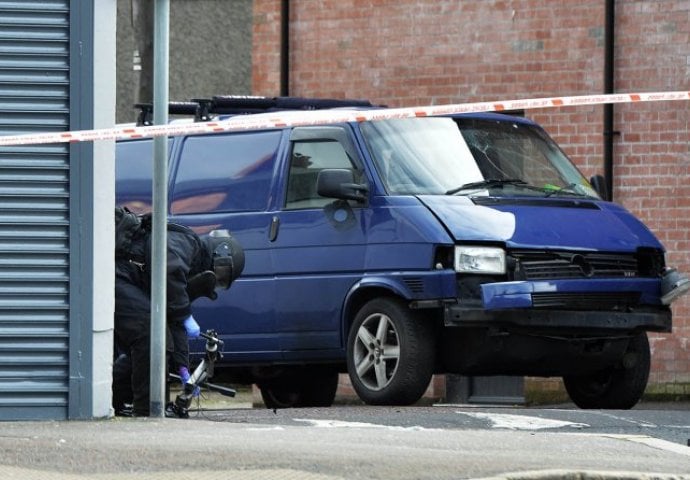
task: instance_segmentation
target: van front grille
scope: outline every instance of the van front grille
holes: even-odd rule
[[[639,271],[638,260],[635,255],[631,254],[574,253],[570,252],[511,252],[510,256],[514,259],[514,279],[533,280],[567,279],[588,278],[627,278],[641,276]]]

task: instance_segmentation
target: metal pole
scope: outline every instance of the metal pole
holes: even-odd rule
[[[167,200],[168,140],[166,135],[154,138],[152,233],[151,308],[150,408],[150,416],[155,417],[163,417],[165,404],[166,360],[166,290],[167,236]],[[168,95],[169,19],[169,0],[156,0],[154,14],[154,101],[153,120],[155,125],[165,125],[168,121]]]
[[[615,21],[615,0],[607,0],[605,4],[605,20],[604,71],[604,93],[609,94],[614,93],[614,43],[615,39],[614,35]],[[614,108],[613,104],[605,104],[603,108],[604,152],[604,174],[608,198],[604,200],[613,201],[613,138],[616,133],[614,130]]]
[[[282,0],[281,5],[281,29],[280,66],[280,94],[283,96],[289,96],[289,54],[290,50],[289,43],[289,0]]]

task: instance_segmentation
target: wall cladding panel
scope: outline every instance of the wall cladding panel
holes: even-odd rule
[[[0,419],[67,419],[69,384],[69,151],[67,145],[0,147]],[[69,0],[0,1],[0,135],[67,130],[69,126]]]

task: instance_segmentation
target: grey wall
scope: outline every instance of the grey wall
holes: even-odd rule
[[[38,420],[66,418],[69,393],[69,295],[71,288],[69,269],[71,263],[69,235],[70,197],[75,189],[69,182],[70,166],[69,147],[63,144],[11,145],[0,147],[0,319],[0,420]],[[89,54],[72,62],[73,28],[81,19],[77,8],[70,12],[68,0],[36,2],[18,0],[0,4],[0,136],[65,131],[70,127],[70,94],[72,67]]]
[[[70,165],[69,243],[70,255],[69,406],[68,415],[70,419],[104,418],[111,415],[114,291],[114,225],[113,221],[114,189],[114,143],[111,139],[71,144],[69,153]],[[112,126],[115,116],[115,35],[115,4],[110,0],[95,0],[91,2],[72,2],[70,41],[70,131],[106,128]]]
[[[169,99],[174,102],[196,98],[208,98],[214,95],[247,95],[251,93],[251,66],[252,0],[175,0],[170,2],[170,60]],[[134,122],[137,113],[133,106],[137,102],[138,74],[134,69],[135,40],[132,27],[131,0],[117,0],[117,123]]]

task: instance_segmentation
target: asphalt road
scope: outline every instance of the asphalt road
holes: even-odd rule
[[[688,446],[690,439],[690,405],[678,403],[639,404],[634,410],[583,410],[568,404],[543,408],[528,408],[518,407],[438,404],[430,407],[399,407],[337,406],[326,409],[279,410],[275,412],[261,408],[243,409],[239,412],[232,409],[206,409],[191,413],[195,417],[218,421],[241,422],[246,423],[295,425],[294,416],[298,415],[314,420],[324,417],[329,420],[408,428],[415,427],[439,429],[457,429],[573,432],[614,435],[644,435]]]
[[[361,423],[389,427],[455,430],[516,431],[544,431],[607,435],[640,435],[675,443],[687,447],[690,443],[690,403],[643,403],[631,410],[582,410],[570,404],[541,408],[465,405],[446,405],[403,407],[341,406],[324,409],[293,409],[272,411],[260,408],[248,409],[205,409],[192,412],[192,418],[239,423],[245,423],[293,426],[331,422],[333,426]]]

